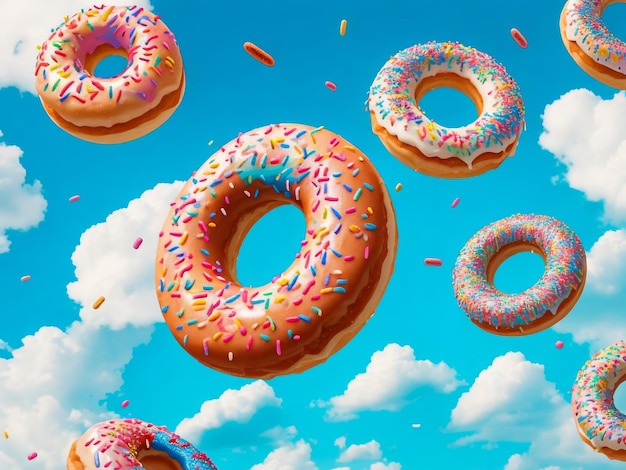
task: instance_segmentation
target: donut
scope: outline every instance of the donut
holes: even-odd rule
[[[370,87],[368,103],[372,128],[388,151],[406,165],[423,174],[444,178],[464,178],[478,175],[498,167],[506,157],[513,155],[525,123],[524,104],[519,87],[506,70],[491,57],[484,53],[458,43],[446,42],[442,43],[431,42],[406,48],[390,58],[378,73]],[[419,107],[420,99],[430,91],[442,87],[449,87],[465,93],[474,103],[479,115],[477,120],[465,127],[447,128],[429,119]]]
[[[568,52],[581,69],[595,79],[609,86],[619,89],[626,89],[626,43],[610,32],[602,19],[602,14],[605,8],[617,0],[567,0],[560,17],[560,29],[563,42]]]
[[[185,79],[181,54],[174,36],[159,17],[140,7],[106,6],[95,6],[65,19],[42,44],[38,53],[35,72],[36,89],[45,111],[58,126],[75,137],[95,143],[122,143],[141,137],[156,129],[173,114],[183,97]],[[95,68],[103,59],[113,55],[120,55],[128,59],[127,68],[117,76],[106,78],[94,76]]]
[[[623,340],[613,344],[598,352],[589,360],[585,364],[578,373],[572,389],[572,411],[578,432],[584,442],[600,453],[613,460],[626,461],[626,416],[614,406],[614,393],[617,388],[626,378],[626,344]]]
[[[393,270],[397,244],[396,218],[389,194],[374,166],[360,150],[341,137],[323,128],[297,124],[278,124],[262,127],[240,135],[211,156],[185,185],[172,205],[159,237],[156,267],[156,292],[163,316],[178,343],[197,360],[208,367],[236,376],[265,379],[303,371],[326,360],[350,341],[372,315],[382,297]],[[305,215],[306,227],[299,252],[283,273],[260,287],[243,287],[235,273],[237,255],[245,235],[257,220],[270,210],[285,204],[295,205]],[[270,243],[262,249],[264,256],[270,256],[276,245]],[[278,227],[274,243],[283,243],[283,236]]]
[[[491,223],[473,235],[461,250],[453,268],[453,287],[457,303],[474,324],[491,333],[506,336],[529,335],[546,329],[555,324],[569,313],[582,293],[586,277],[586,254],[578,236],[564,223],[548,216],[518,214]],[[519,294],[509,294],[499,291],[493,284],[496,271],[505,260],[518,253],[529,251],[539,254],[544,259],[545,267],[543,276],[531,287]]]
[[[165,428],[131,418],[127,419],[115,419],[95,424],[90,428],[71,445],[66,464],[67,470],[97,470],[108,469],[112,470],[150,468],[165,470],[218,470],[210,458],[195,448],[188,442]]]

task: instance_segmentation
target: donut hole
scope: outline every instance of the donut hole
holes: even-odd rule
[[[102,44],[84,58],[84,69],[93,76],[104,79],[108,78],[112,78],[122,74],[128,66],[128,53],[122,48],[116,48],[108,44]]]
[[[294,205],[286,204],[275,208],[263,214],[245,235],[239,250],[236,265],[237,280],[242,286],[257,287],[270,283],[274,277],[279,275],[287,269],[293,262],[301,247],[302,234],[305,233],[306,225],[304,215],[301,210]]]
[[[602,10],[602,19],[607,28],[614,36],[620,38],[623,42],[626,38],[626,24],[623,20],[626,16],[626,0],[613,0],[614,3],[609,4]]]
[[[623,382],[618,385],[614,392],[613,401],[614,399],[614,405],[618,411],[622,412],[626,411],[626,386],[621,386]]]
[[[183,470],[180,464],[171,458],[164,452],[154,452],[156,453],[146,454],[142,455],[142,453],[138,456],[138,460],[143,466],[147,470]]]
[[[493,281],[493,285],[500,291],[507,294],[518,294],[533,286],[542,276],[545,270],[545,264],[543,259],[535,248],[534,252],[526,251],[515,254],[505,259],[496,269]]]
[[[464,127],[475,121],[482,112],[483,104],[481,95],[468,79],[449,73],[440,73],[433,76],[423,78],[418,84],[414,94],[417,105],[428,119],[442,126],[452,128]]]

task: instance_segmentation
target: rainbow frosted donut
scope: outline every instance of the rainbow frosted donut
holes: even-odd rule
[[[389,59],[376,76],[369,93],[369,107],[373,131],[377,134],[387,149],[402,162],[420,172],[437,177],[456,178],[474,176],[495,168],[507,157],[513,155],[524,126],[525,111],[520,89],[506,70],[491,57],[475,49],[451,42],[439,43],[432,42],[404,49]],[[451,87],[463,92],[470,97],[476,106],[479,116],[475,122],[460,128],[446,128],[429,119],[418,106],[421,99],[427,92],[440,87]]]
[[[84,140],[101,143],[120,143],[140,137],[156,129],[172,115],[182,99],[184,91],[184,73],[181,54],[174,35],[158,17],[141,7],[103,6],[90,8],[65,19],[40,47],[35,70],[37,92],[48,115],[60,127],[71,134]],[[94,71],[100,60],[112,55],[120,55],[128,59],[128,66],[119,75],[109,78],[94,77]]]
[[[303,371],[326,360],[351,340],[375,311],[393,271],[397,244],[397,228],[390,196],[374,166],[361,151],[340,136],[325,129],[298,124],[275,124],[249,131],[223,146],[188,181],[174,202],[164,223],[158,244],[155,280],[157,295],[165,321],[179,344],[198,361],[209,367],[237,376],[267,378]],[[283,273],[262,286],[243,286],[237,279],[235,269],[239,249],[247,232],[257,220],[274,207],[291,203],[304,213],[306,226],[299,253]],[[274,240],[259,250],[268,257],[284,237],[279,228]]]
[[[616,389],[626,378],[626,345],[625,341],[619,341],[595,354],[579,371],[572,389],[572,410],[578,431],[583,441],[595,450],[611,459],[626,461],[626,416],[615,407],[613,396]]]
[[[568,0],[561,13],[560,24],[561,35],[566,48],[572,57],[581,68],[592,77],[607,85],[620,89],[626,89],[626,43],[611,33],[606,26],[602,19],[602,13],[607,6],[618,0]]]
[[[158,426],[135,419],[115,419],[94,425],[72,444],[66,464],[68,470],[113,470],[151,468],[178,470],[218,470],[210,458],[195,448],[191,444],[162,426]]]
[[[453,281],[454,293],[459,306],[475,324],[489,332],[501,335],[528,335],[548,328],[564,317],[572,309],[582,292],[586,276],[586,254],[578,236],[565,224],[549,216],[532,215],[516,215],[499,220],[478,231],[461,250],[453,269]],[[495,288],[493,282],[496,271],[503,261],[514,255],[526,251],[533,251],[542,256],[546,265],[544,273],[535,285],[519,294],[506,294]]]

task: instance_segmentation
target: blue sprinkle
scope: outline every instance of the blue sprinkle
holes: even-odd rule
[[[260,334],[260,338],[265,341],[270,341],[270,337],[265,334],[261,333],[263,334]]]
[[[310,317],[303,314],[299,314],[298,317],[300,319],[306,322],[310,322],[311,320],[311,318]]]
[[[167,305],[161,308],[161,312],[164,314],[167,313],[167,312],[169,308],[169,306]]]

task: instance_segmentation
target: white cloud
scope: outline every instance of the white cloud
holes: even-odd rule
[[[22,339],[22,345],[14,348],[9,358],[0,360],[0,395],[2,402],[0,409],[0,423],[8,432],[10,445],[0,448],[0,468],[14,469],[25,468],[26,455],[37,451],[38,457],[27,464],[30,470],[59,470],[59,462],[65,462],[70,444],[92,423],[115,416],[106,410],[105,403],[107,396],[119,390],[123,383],[122,374],[124,366],[130,362],[135,347],[149,341],[153,326],[144,321],[138,322],[142,327],[133,326],[114,331],[91,318],[91,301],[79,312],[84,321],[76,321],[64,331],[54,326],[44,326],[34,333]],[[74,290],[90,298],[98,293],[90,283],[93,278],[111,278],[118,281],[118,285],[110,284],[110,303],[116,305],[122,305],[128,292],[143,292],[145,297],[136,300],[139,304],[153,305],[153,277],[138,276],[132,279],[118,276],[119,265],[101,262],[107,256],[118,259],[125,248],[108,244],[107,237],[114,231],[122,231],[132,238],[145,223],[144,218],[164,221],[172,196],[177,190],[177,185],[162,185],[153,191],[149,191],[120,211],[123,217],[110,219],[99,229],[89,229],[90,236],[86,238],[93,248],[106,246],[109,253],[97,248],[90,255],[73,256],[77,274]],[[152,272],[154,265],[154,253],[137,251],[134,255],[139,259],[138,272]],[[127,225],[117,225],[112,229],[107,224],[116,224],[116,220],[123,220]],[[157,308],[153,322],[161,317]],[[76,251],[82,252],[80,244]]]
[[[144,192],[140,198],[130,202],[128,208],[115,211],[107,217],[106,221],[93,226],[82,234],[79,245],[72,255],[72,261],[76,267],[75,274],[78,280],[69,284],[67,288],[69,297],[85,307],[81,311],[81,321],[94,326],[107,326],[115,330],[123,328],[128,325],[143,326],[163,321],[154,291],[154,254],[157,250],[158,234],[168,212],[170,202],[174,200],[184,182],[176,182],[172,184],[158,184],[152,189]],[[99,296],[104,296],[106,301],[96,310],[91,307]],[[135,250],[132,243],[139,237],[143,238],[143,242],[139,249]]]
[[[590,201],[603,201],[606,217],[613,221],[626,221],[626,181],[623,177],[626,172],[626,93],[618,92],[610,99],[605,100],[586,89],[577,89],[568,92],[552,103],[546,106],[543,116],[544,131],[538,140],[541,146],[552,153],[566,166],[565,179],[569,186],[583,192]]]
[[[199,441],[205,431],[218,428],[227,422],[233,422],[244,423],[250,420],[261,407],[272,406],[279,407],[283,400],[276,397],[273,388],[264,381],[258,380],[245,385],[240,390],[230,389],[223,392],[219,398],[205,401],[201,406],[200,411],[190,418],[184,418],[177,427],[175,432],[190,441]]]
[[[276,426],[265,431],[260,436],[268,438],[273,442],[279,445],[283,445],[288,442],[292,441],[297,435],[297,430],[295,426],[291,425],[286,427]]]
[[[597,240],[587,254],[587,277],[589,286],[600,292],[608,294],[615,294],[619,288],[626,285],[626,231],[621,229],[606,232]]]
[[[94,5],[93,0],[54,0],[38,1],[35,7],[31,1],[0,0],[0,42],[3,46],[0,50],[0,61],[3,65],[0,69],[0,88],[13,86],[23,91],[35,93],[34,78],[34,70],[38,46],[50,35],[51,30],[61,24],[65,16],[70,16],[78,12],[83,8],[88,8]],[[151,9],[149,1],[141,0],[136,0],[133,4]]]
[[[341,436],[336,439],[335,438],[334,445],[336,445],[340,449],[344,449],[346,446],[346,438],[345,436]]]
[[[0,142],[0,199],[2,203],[0,207],[0,254],[9,251],[10,243],[7,234],[7,230],[27,230],[37,226],[43,219],[47,204],[42,194],[42,184],[36,179],[32,184],[26,183],[26,171],[19,161],[24,152],[18,147]],[[0,36],[3,34],[0,29]]]
[[[428,360],[416,360],[413,350],[410,346],[403,346],[393,343],[387,345],[382,351],[378,351],[373,354],[365,372],[359,374],[350,382],[342,395],[332,397],[329,402],[318,406],[331,406],[326,415],[330,419],[336,421],[354,419],[358,412],[368,410],[378,411],[382,410],[391,411],[397,411],[408,403],[410,394],[420,387],[431,387],[440,392],[449,393],[465,383],[456,379],[456,371],[443,362],[435,364]]]
[[[386,464],[382,462],[379,462],[371,464],[370,469],[371,470],[401,470],[402,467],[399,463],[393,462]]]
[[[378,441],[372,440],[364,444],[352,444],[342,452],[336,462],[344,463],[356,460],[374,460],[379,459],[383,456]]]
[[[546,380],[543,365],[530,362],[520,352],[509,352],[494,359],[491,365],[481,372],[468,391],[462,394],[452,412],[448,430],[467,433],[455,442],[453,446],[461,446],[476,442],[513,442],[530,444],[527,453],[511,455],[504,470],[532,470],[559,467],[564,470],[573,470],[582,465],[599,470],[618,468],[602,455],[593,452],[580,438],[573,421],[570,404],[556,389],[554,384]]]
[[[263,462],[252,466],[251,470],[318,470],[318,468],[311,459],[311,446],[302,439],[294,443],[288,443],[274,450],[267,456]]]

